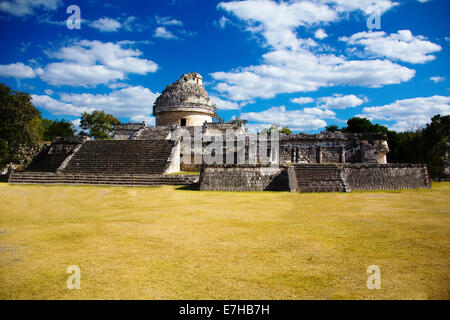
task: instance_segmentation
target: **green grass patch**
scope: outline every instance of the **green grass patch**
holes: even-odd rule
[[[180,189],[172,186],[140,188],[122,187],[11,185],[3,183],[0,187],[0,299],[449,299],[450,277],[450,183],[433,183],[433,190],[404,190],[397,192],[371,192],[306,194],[283,192],[204,192]],[[78,265],[81,269],[81,290],[67,290],[66,284],[68,265]],[[381,268],[381,290],[367,290],[367,267],[374,264]]]
[[[200,175],[200,172],[184,171],[178,171],[180,172],[170,173],[170,175]]]

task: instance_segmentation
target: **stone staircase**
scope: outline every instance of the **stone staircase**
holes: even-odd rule
[[[9,177],[9,183],[14,184],[75,184],[98,185],[111,185],[134,186],[178,185],[188,185],[197,183],[199,179],[199,175],[174,175],[152,174],[98,174],[76,173],[71,173],[29,172],[13,172]]]
[[[301,164],[290,167],[288,171],[290,176],[290,183],[291,191],[304,192],[349,192],[343,180],[339,166],[335,164]]]
[[[165,172],[169,165],[169,159],[174,142],[169,140],[95,140],[93,141],[86,141],[70,160],[63,170],[63,172],[72,173],[107,174],[161,174]]]

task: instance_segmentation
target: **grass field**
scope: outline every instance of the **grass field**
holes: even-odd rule
[[[391,192],[371,192],[306,194],[266,192],[205,192],[185,190],[170,186],[146,188],[79,186],[21,186],[2,183],[0,187],[0,299],[450,299],[450,183],[433,184],[433,190],[415,190]],[[81,290],[68,290],[66,286],[68,265],[78,265],[81,269]],[[381,290],[369,290],[366,286],[368,265],[379,265],[381,272]]]

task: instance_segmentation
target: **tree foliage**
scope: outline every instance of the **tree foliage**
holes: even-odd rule
[[[90,114],[85,112],[81,115],[81,120],[80,125],[83,130],[87,130],[90,137],[96,139],[100,140],[105,139],[110,139],[113,131],[113,125],[121,123],[117,118],[110,114],[107,114],[103,111],[94,111]]]
[[[419,163],[426,163],[428,167],[430,175],[435,178],[440,178],[444,169],[444,157],[450,150],[449,146],[450,140],[450,115],[442,116],[438,114],[431,119],[431,123],[427,124],[425,128],[417,130],[413,132],[402,132],[398,133],[392,131],[388,132],[388,139],[390,150],[388,154],[388,162]]]
[[[293,134],[292,130],[286,126],[282,127],[280,125],[276,124],[272,124],[270,128],[265,128],[260,131],[261,134],[270,134],[271,131],[274,130],[278,131],[279,133],[286,134]]]
[[[74,136],[75,132],[71,123],[63,119],[59,121],[58,120],[42,119],[41,125],[43,129],[43,141],[50,141],[57,137],[70,137]]]
[[[242,119],[239,117],[235,117],[234,119],[229,122],[234,126],[237,127],[245,126],[248,122],[247,120],[243,119]]]
[[[341,130],[339,128],[338,125],[328,125],[330,126],[326,126],[326,131],[329,132],[336,132]]]
[[[372,124],[370,120],[365,118],[355,117],[353,117],[347,121],[347,127],[342,128],[342,132],[355,133],[386,133],[388,132],[388,128],[384,126],[377,124]]]
[[[430,175],[435,178],[440,178],[444,169],[444,158],[446,153],[450,152],[449,147],[450,116],[445,116],[435,115],[430,122],[425,128],[414,131],[401,132],[389,131],[387,127],[378,124],[374,124],[369,120],[365,118],[353,117],[347,121],[347,127],[339,129],[337,125],[331,125],[325,128],[328,131],[337,131],[357,133],[387,133],[388,143],[390,151],[387,155],[388,162],[395,163],[426,163],[428,167]]]
[[[223,123],[226,121],[222,118],[221,118],[217,111],[217,106],[218,105],[214,104],[212,106],[214,110],[213,120],[214,120],[218,123]]]
[[[42,131],[40,124],[41,122],[41,112],[35,108],[31,102],[31,96],[27,93],[13,90],[4,84],[0,84],[0,168],[10,163],[19,163],[22,151],[27,148],[32,148],[36,146],[41,139]]]

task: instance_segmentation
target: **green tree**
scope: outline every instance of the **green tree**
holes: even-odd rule
[[[341,130],[339,128],[338,125],[328,125],[330,126],[326,126],[326,131],[329,132],[336,132]]]
[[[431,123],[427,124],[425,128],[417,130],[413,132],[400,132],[388,131],[388,140],[390,151],[387,155],[389,162],[412,163],[426,163],[428,167],[430,175],[434,178],[441,178],[444,167],[444,157],[447,152],[450,152],[449,146],[450,116],[444,116],[436,115],[431,119]]]
[[[389,131],[387,136],[388,136],[389,153],[387,155],[388,162],[399,163],[424,163],[425,161],[422,150],[424,149],[423,143],[423,139],[421,131],[411,132],[401,132]]]
[[[43,141],[50,141],[57,137],[73,137],[75,132],[71,123],[63,119],[59,121],[57,120],[46,119],[42,119],[43,135]]]
[[[0,84],[0,167],[3,167],[9,163],[19,163],[24,149],[35,147],[41,139],[42,131],[40,126],[41,120],[41,112],[35,108],[31,102],[31,96],[27,93],[13,90],[4,84]]]
[[[224,119],[220,117],[217,111],[217,106],[218,105],[214,104],[212,106],[214,110],[213,120],[214,120],[218,123],[224,123],[225,121]]]
[[[289,128],[285,126],[283,128],[282,126],[279,130],[280,133],[287,134],[293,134],[293,133],[290,128]]]
[[[230,123],[234,126],[237,127],[239,127],[243,125],[244,127],[248,122],[248,121],[244,119],[242,119],[239,117],[235,117],[234,119],[229,122]]]
[[[388,128],[384,126],[376,124],[372,124],[370,120],[365,118],[355,117],[353,117],[347,121],[347,127],[343,128],[342,130],[343,132],[356,133],[386,133],[388,132]]]
[[[110,139],[113,131],[113,125],[121,123],[117,118],[110,114],[107,114],[103,111],[94,111],[90,114],[85,112],[81,115],[81,120],[80,124],[81,128],[88,131],[88,135],[92,138],[100,140],[105,139]]]
[[[263,129],[259,132],[262,134],[268,134],[273,130],[275,130],[279,132],[279,133],[286,134],[293,134],[292,130],[286,126],[282,127],[280,125],[276,124],[273,124],[268,128]]]
[[[431,176],[436,177],[440,179],[444,169],[444,155],[450,151],[450,115],[442,116],[438,114],[431,119],[431,123],[427,124],[425,128],[422,130],[424,153],[426,162],[428,165]]]

